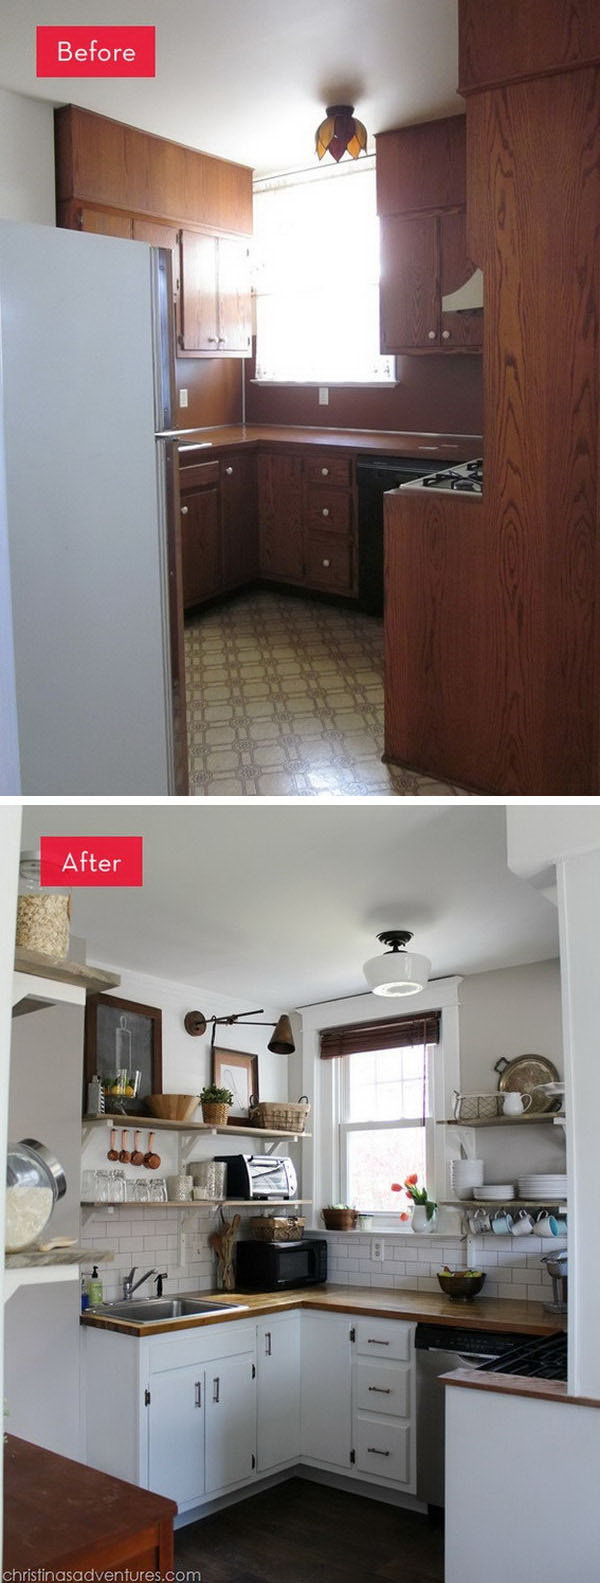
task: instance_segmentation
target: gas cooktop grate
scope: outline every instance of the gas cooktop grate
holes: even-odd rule
[[[482,1372],[490,1372],[544,1379],[565,1381],[567,1377],[567,1335],[563,1331],[554,1335],[534,1340],[529,1340],[515,1347],[503,1356],[485,1365]]]

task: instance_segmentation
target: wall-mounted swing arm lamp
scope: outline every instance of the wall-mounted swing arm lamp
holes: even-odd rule
[[[268,1050],[273,1053],[287,1055],[295,1052],[290,1020],[288,1014],[282,1014],[277,1022],[248,1020],[258,1017],[263,1008],[253,1011],[218,1017],[206,1017],[200,1011],[189,1011],[184,1018],[184,1026],[188,1034],[195,1037],[203,1035],[206,1031],[208,1024],[212,1022],[211,1046],[214,1045],[217,1025],[232,1025],[243,1019],[244,1026],[262,1026],[274,1028],[274,1032],[267,1046]]]

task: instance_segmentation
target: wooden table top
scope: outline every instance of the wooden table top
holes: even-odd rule
[[[433,470],[437,460],[457,461],[471,459],[481,455],[483,442],[481,435],[431,434],[416,432],[362,430],[268,425],[231,425],[221,427],[165,432],[164,437],[182,445],[210,441],[206,448],[206,459],[210,460],[210,451],[241,446],[248,447],[262,444],[268,446],[315,445],[357,453],[418,457],[426,461],[431,456]]]
[[[177,1512],[177,1503],[10,1435],[6,1439],[4,1461],[4,1542],[3,1563],[5,1574],[13,1568],[21,1572],[42,1567],[50,1571],[78,1566],[81,1557],[93,1559],[95,1546],[100,1550],[106,1544],[107,1534],[115,1546],[137,1532],[174,1517]]]
[[[198,1294],[202,1299],[223,1303],[229,1301],[241,1304],[239,1313],[216,1314],[146,1325],[86,1313],[80,1317],[84,1326],[106,1329],[137,1337],[226,1322],[236,1322],[271,1313],[301,1308],[446,1325],[458,1325],[468,1329],[530,1335],[551,1334],[564,1327],[559,1319],[546,1311],[541,1303],[479,1297],[468,1303],[456,1303],[440,1292],[395,1291],[382,1288],[327,1285],[274,1293],[204,1292]]]

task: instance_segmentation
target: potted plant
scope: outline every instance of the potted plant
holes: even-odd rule
[[[324,1223],[327,1229],[338,1230],[353,1230],[356,1226],[358,1211],[352,1206],[341,1204],[324,1206],[321,1212]]]
[[[418,1187],[418,1173],[411,1173],[405,1180],[403,1184],[399,1183],[391,1184],[391,1190],[395,1192],[405,1191],[406,1195],[412,1203],[412,1231],[417,1232],[430,1232],[434,1230],[437,1219],[437,1203],[429,1197],[426,1186]],[[407,1219],[406,1211],[399,1218]]]
[[[227,1125],[229,1111],[233,1103],[233,1093],[212,1083],[204,1087],[200,1095],[200,1103],[202,1108],[203,1122],[222,1127]]]

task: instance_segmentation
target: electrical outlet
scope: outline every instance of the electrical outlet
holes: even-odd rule
[[[187,388],[181,388],[179,392],[179,402],[180,408],[188,408],[188,392]]]
[[[318,392],[318,405],[329,405],[329,387],[319,387]]]
[[[384,1244],[382,1238],[374,1238],[371,1242],[371,1261],[384,1263]]]

